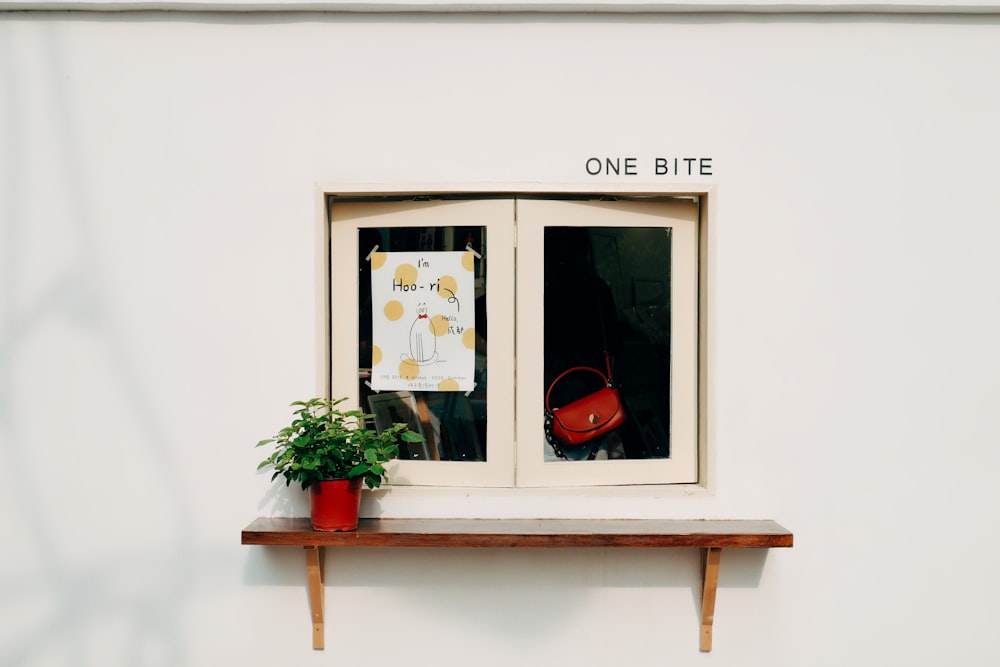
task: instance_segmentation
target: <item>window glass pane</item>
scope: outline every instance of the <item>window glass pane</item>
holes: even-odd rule
[[[651,227],[583,227],[562,226],[544,228],[544,389],[546,397],[545,461],[573,461],[666,458],[670,456],[671,229]],[[610,389],[604,378],[612,380]]]
[[[471,391],[421,391],[417,382],[406,391],[373,391],[368,382],[371,375],[373,352],[373,322],[370,262],[366,259],[376,244],[381,252],[452,251],[470,247],[481,255],[486,253],[486,229],[479,226],[411,227],[362,228],[358,230],[359,310],[358,361],[359,395],[365,409],[376,415],[376,427],[380,429],[390,423],[405,422],[424,435],[424,443],[401,444],[400,458],[409,461],[486,461],[487,395],[486,312],[486,263],[481,259],[476,261],[474,271],[475,297],[475,388]]]

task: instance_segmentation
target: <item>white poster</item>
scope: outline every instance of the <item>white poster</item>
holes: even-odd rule
[[[373,335],[372,388],[379,391],[387,390],[471,391],[474,387],[475,352],[474,253],[468,251],[446,252],[374,252],[371,256]]]

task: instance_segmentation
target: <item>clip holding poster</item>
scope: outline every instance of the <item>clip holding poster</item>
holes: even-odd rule
[[[380,252],[373,250],[370,254],[372,287],[373,347],[371,386],[374,390],[447,391],[471,391],[475,385],[475,251]]]

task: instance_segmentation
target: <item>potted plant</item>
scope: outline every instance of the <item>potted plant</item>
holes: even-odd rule
[[[273,466],[272,481],[280,475],[285,477],[287,487],[294,481],[310,492],[311,521],[315,530],[354,530],[357,526],[362,481],[370,488],[379,488],[385,476],[384,463],[398,455],[400,442],[418,442],[424,440],[421,435],[410,430],[406,424],[396,424],[379,432],[365,428],[365,421],[375,417],[358,410],[341,411],[335,407],[347,399],[313,398],[292,403],[295,415],[290,425],[282,429],[274,437],[259,441],[258,447],[274,443],[275,451],[258,465],[258,470]]]

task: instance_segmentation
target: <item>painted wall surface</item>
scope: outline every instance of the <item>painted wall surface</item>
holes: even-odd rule
[[[413,665],[996,665],[999,579],[993,549],[999,538],[1000,283],[998,178],[1000,25],[995,17],[850,15],[418,15],[9,13],[0,20],[0,663],[11,666],[408,664]],[[592,184],[593,189],[634,179],[652,183],[701,182],[717,187],[714,249],[713,494],[688,497],[421,498],[421,510],[437,514],[774,518],[795,532],[795,548],[767,553],[723,552],[713,653],[698,653],[699,554],[695,551],[361,550],[329,555],[327,651],[312,652],[301,551],[240,546],[239,530],[258,514],[303,514],[302,497],[253,472],[262,455],[252,445],[285,423],[288,402],[314,393],[317,361],[316,191],[321,183]],[[711,177],[650,174],[655,157],[711,157]],[[640,176],[588,176],[584,163],[591,156],[635,156]]]

